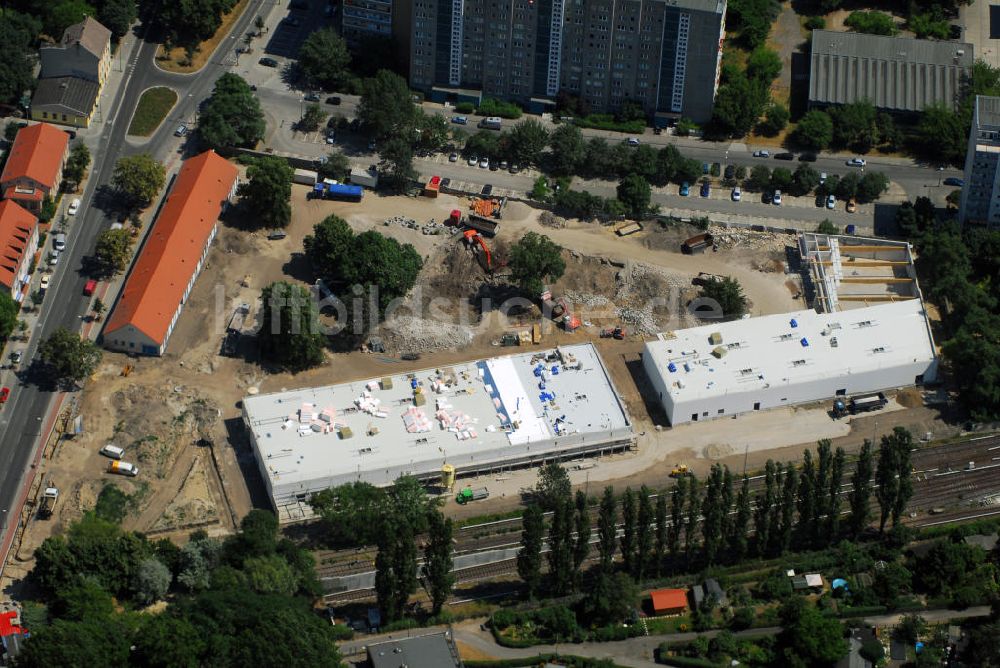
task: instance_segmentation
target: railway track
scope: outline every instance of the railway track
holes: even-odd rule
[[[912,454],[914,493],[907,511],[919,513],[917,518],[907,516],[907,522],[916,526],[928,526],[940,519],[954,518],[961,519],[980,509],[979,499],[1000,494],[1000,434],[915,449]],[[468,554],[518,546],[520,539],[521,518],[511,518],[461,527],[455,531],[454,555]],[[350,549],[317,553],[317,573],[320,578],[332,578],[369,572],[374,568],[375,550]],[[750,477],[751,497],[764,486],[764,475]],[[851,487],[848,481],[842,486],[841,495],[845,505]],[[596,526],[598,507],[591,507],[591,525]],[[928,517],[923,514],[936,509],[944,510]],[[852,467],[848,466],[844,479],[849,480]],[[972,470],[964,470],[969,462],[976,462]]]

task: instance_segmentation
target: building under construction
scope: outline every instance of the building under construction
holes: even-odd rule
[[[402,475],[413,475],[425,480],[440,479],[443,470],[462,476],[539,464],[543,462],[623,450],[634,446],[632,423],[593,344],[577,344],[380,378],[246,397],[243,402],[244,421],[268,492],[282,522],[301,517],[302,506],[311,493],[357,480],[386,486]]]

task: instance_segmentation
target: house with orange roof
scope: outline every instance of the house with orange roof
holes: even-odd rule
[[[47,123],[39,123],[21,128],[16,136],[6,164],[0,177],[0,195],[5,199],[13,200],[36,215],[40,213],[45,196],[54,197],[61,181],[69,140],[67,133]]]
[[[683,589],[662,589],[655,590],[650,593],[653,610],[656,615],[667,615],[682,614],[687,608],[687,592]]]
[[[20,302],[31,279],[30,268],[32,258],[37,250],[39,237],[38,222],[36,217],[12,200],[1,200],[0,205],[0,283],[16,301]]]
[[[162,355],[184,305],[209,252],[217,231],[217,220],[235,194],[238,183],[237,167],[211,150],[185,161],[139,256],[135,262],[103,332],[103,345],[110,349],[134,354]]]

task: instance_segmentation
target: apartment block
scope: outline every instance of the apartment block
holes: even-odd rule
[[[992,229],[1000,228],[1000,170],[997,165],[1000,158],[1000,97],[977,96],[967,150],[960,210],[960,219],[964,224],[984,225]]]
[[[709,120],[717,86],[725,24],[726,0],[413,0],[410,51],[410,85],[436,101],[476,101],[487,97],[516,101],[534,113],[552,108],[560,91],[580,98],[595,112],[613,112],[629,101],[640,104],[647,113],[665,120],[687,116],[700,123]]]

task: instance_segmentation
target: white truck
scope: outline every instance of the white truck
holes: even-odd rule
[[[293,183],[311,186],[318,182],[318,173],[315,171],[303,169],[295,169],[293,175]]]
[[[482,119],[479,124],[481,128],[489,129],[498,130],[502,129],[502,118],[498,117],[487,117]]]
[[[351,170],[349,180],[351,184],[375,188],[377,187],[379,179],[378,173],[376,168],[369,168],[368,170],[356,169]]]
[[[117,460],[114,460],[109,463],[108,472],[134,477],[138,475],[138,467],[131,463]]]

